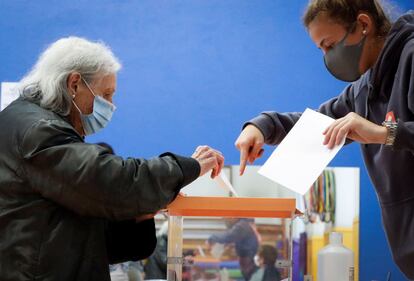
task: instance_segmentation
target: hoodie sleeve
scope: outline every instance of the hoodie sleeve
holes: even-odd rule
[[[42,119],[31,126],[26,132],[20,142],[19,149],[22,157],[21,168],[28,184],[42,196],[81,215],[100,217],[115,220],[127,220],[143,214],[154,213],[163,208],[175,198],[181,188],[197,178],[200,172],[200,167],[197,161],[192,158],[184,157],[169,153],[149,159],[130,158],[126,159],[110,154],[108,150],[98,145],[84,143],[67,123],[63,121]]]
[[[265,139],[265,143],[271,145],[276,145],[280,143],[299,119],[302,113],[297,112],[285,113],[280,113],[272,111],[264,112],[255,118],[244,124],[243,128],[250,124],[256,126],[262,133]],[[319,107],[318,111],[335,119],[343,117],[348,113],[354,110],[354,101],[357,94],[354,88],[360,85],[355,83],[348,85],[340,95],[326,102]]]
[[[403,94],[405,99],[405,94],[406,97],[408,108],[411,114],[409,115],[414,116],[414,39],[412,39],[405,47],[401,55],[400,64],[397,72],[396,79],[394,86],[399,89],[398,93]],[[402,120],[398,120],[398,124],[395,141],[393,147],[394,149],[398,150],[402,150],[406,149],[414,151],[414,120]]]

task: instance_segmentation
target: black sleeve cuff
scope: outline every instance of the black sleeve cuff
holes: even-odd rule
[[[200,163],[199,165],[198,161],[190,157],[185,157],[175,154],[168,152],[161,155],[159,156],[161,157],[166,156],[170,156],[174,158],[180,167],[183,175],[183,179],[181,185],[179,189],[181,189],[195,180],[199,177],[201,170]]]

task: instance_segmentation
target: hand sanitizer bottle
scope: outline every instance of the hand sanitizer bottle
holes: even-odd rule
[[[331,232],[329,237],[330,243],[325,247],[321,249],[318,253],[318,281],[354,281],[354,258],[353,251],[345,247],[342,242],[342,233],[336,232]]]

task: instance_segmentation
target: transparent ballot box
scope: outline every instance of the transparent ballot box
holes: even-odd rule
[[[264,274],[273,276],[272,280],[291,280],[292,272],[292,221],[299,213],[296,209],[296,199],[276,198],[208,197],[195,197],[180,196],[168,206],[168,240],[167,263],[167,281],[183,281],[225,281],[232,280],[261,281]]]

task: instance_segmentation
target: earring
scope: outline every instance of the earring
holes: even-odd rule
[[[362,31],[363,35],[366,35],[367,31],[365,30]]]

